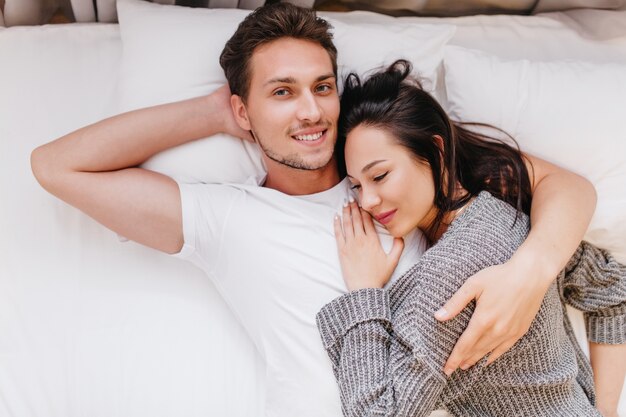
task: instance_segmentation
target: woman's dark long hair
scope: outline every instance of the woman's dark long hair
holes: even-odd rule
[[[512,146],[499,139],[469,130],[465,126],[487,127],[503,133],[499,128],[477,123],[463,123],[452,121],[434,98],[422,89],[418,82],[409,78],[411,64],[404,60],[398,60],[386,69],[373,75],[362,83],[356,74],[350,74],[345,81],[341,102],[341,112],[339,122],[339,135],[336,149],[341,172],[345,174],[344,146],[348,133],[361,124],[381,129],[389,133],[418,160],[429,164],[434,181],[435,197],[434,203],[438,210],[435,220],[426,232],[431,235],[438,230],[446,213],[462,207],[473,197],[484,190],[515,207],[519,211],[529,214],[531,199],[531,185],[524,158],[515,141],[509,136]],[[468,193],[458,195],[458,184]],[[443,150],[437,136],[443,140]]]

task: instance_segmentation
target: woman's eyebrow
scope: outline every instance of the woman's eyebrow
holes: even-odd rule
[[[387,161],[385,160],[376,160],[369,163],[370,164],[365,165],[361,171],[363,173],[371,168],[377,164],[383,162]]]

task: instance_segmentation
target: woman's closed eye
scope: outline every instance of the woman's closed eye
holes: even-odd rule
[[[376,182],[382,181],[387,175],[390,172],[386,172],[373,178],[373,181]]]
[[[374,177],[372,180],[374,182],[379,182],[383,180],[388,174],[390,172],[386,172],[382,174]],[[359,190],[361,187],[361,185],[359,184],[352,184],[350,188],[353,190]]]

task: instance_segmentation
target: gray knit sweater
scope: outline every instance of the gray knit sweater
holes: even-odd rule
[[[471,275],[486,267],[507,261],[527,236],[529,228],[528,216],[517,214],[514,208],[483,191],[453,223],[437,243],[425,253],[418,263],[388,289],[363,289],[343,295],[325,306],[317,315],[317,323],[339,384],[344,416],[426,416],[433,410],[442,408],[456,416],[533,416],[601,416],[596,409],[591,368],[575,339],[560,298],[584,311],[590,340],[601,343],[626,344],[626,269],[606,253],[586,243],[581,244],[573,258],[547,293],[541,307],[528,332],[507,353],[486,368],[484,359],[467,371],[457,371],[450,377],[444,376],[443,366],[458,338],[467,326],[474,308],[474,302],[453,320],[441,323],[434,319],[434,314]]]

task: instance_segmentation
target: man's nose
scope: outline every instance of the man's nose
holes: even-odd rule
[[[298,110],[297,115],[298,119],[311,122],[317,122],[321,119],[322,112],[316,97],[313,93],[307,92],[301,95],[298,105]]]

